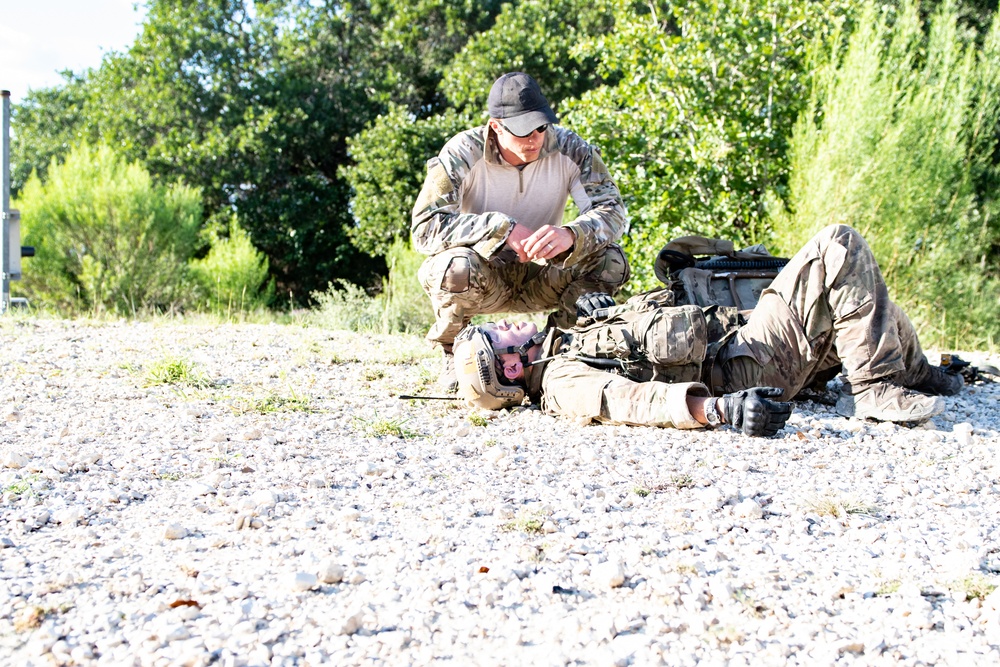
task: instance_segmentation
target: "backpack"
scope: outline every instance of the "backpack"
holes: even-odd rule
[[[718,306],[735,308],[745,318],[756,305],[763,291],[789,260],[772,256],[763,245],[759,244],[737,251],[731,241],[694,236],[684,236],[667,243],[659,252],[654,263],[654,273],[673,295],[674,303],[678,305]]]

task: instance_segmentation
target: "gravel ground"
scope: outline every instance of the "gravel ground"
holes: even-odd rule
[[[578,424],[546,417],[535,409],[483,414],[446,401],[400,401],[400,393],[431,393],[438,360],[416,337],[375,337],[287,325],[200,325],[188,323],[100,323],[23,319],[0,322],[0,660],[11,665],[415,665],[439,662],[460,665],[1000,665],[1000,557],[1000,384],[974,385],[948,401],[948,413],[917,429],[842,418],[820,403],[800,403],[787,427],[774,439],[751,439],[731,430],[683,431]]]

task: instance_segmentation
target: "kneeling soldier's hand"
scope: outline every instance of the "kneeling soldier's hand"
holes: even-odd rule
[[[601,319],[595,314],[597,310],[610,308],[615,305],[615,300],[611,295],[601,292],[586,293],[576,300],[577,318],[592,317],[596,319]]]
[[[772,387],[755,387],[750,389],[724,395],[719,399],[726,422],[742,430],[745,434],[753,436],[772,436],[782,429],[792,412],[793,404],[789,402],[774,401],[769,399],[781,396],[783,390]]]

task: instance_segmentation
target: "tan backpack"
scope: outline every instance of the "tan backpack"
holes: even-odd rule
[[[676,305],[689,304],[704,306],[716,305],[735,308],[745,317],[756,305],[762,293],[789,259],[772,256],[763,245],[759,244],[737,251],[731,241],[694,236],[685,236],[671,241],[660,250],[654,263],[654,273],[674,295]]]

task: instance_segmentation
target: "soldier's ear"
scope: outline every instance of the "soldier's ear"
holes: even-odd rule
[[[509,364],[505,364],[503,368],[504,374],[507,379],[511,381],[517,380],[521,377],[523,370],[520,360]]]

